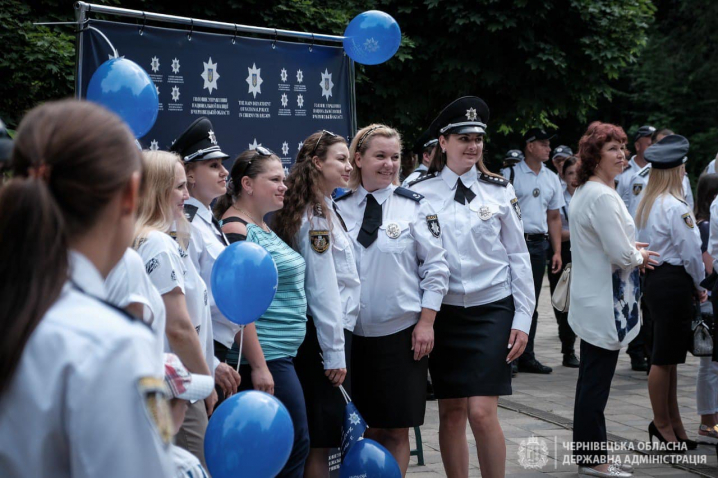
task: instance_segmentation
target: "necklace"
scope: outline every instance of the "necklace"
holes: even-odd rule
[[[267,232],[268,228],[264,221],[261,221],[261,225],[259,220],[258,222],[253,216],[252,216],[244,210],[236,205],[237,204],[232,204],[233,209],[234,208],[245,215],[254,222],[254,224],[259,226],[260,227],[266,232]]]

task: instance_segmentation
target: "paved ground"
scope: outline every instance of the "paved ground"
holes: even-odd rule
[[[563,457],[572,454],[562,445],[571,440],[573,408],[577,370],[561,367],[560,343],[557,336],[557,327],[550,304],[548,285],[545,281],[539,305],[539,322],[536,344],[537,355],[541,362],[554,368],[554,373],[547,375],[520,374],[513,380],[513,395],[500,400],[499,416],[507,444],[507,462],[506,475],[512,477],[555,476],[576,477],[576,465],[563,464]],[[622,351],[612,385],[611,394],[606,411],[608,432],[612,441],[625,449],[641,450],[648,439],[647,427],[652,418],[647,389],[647,378],[645,373],[631,371],[629,357]],[[690,476],[696,475],[718,477],[718,468],[715,445],[703,444],[685,456],[694,463],[661,463],[662,457],[649,452],[621,452],[620,459],[637,462],[635,476]],[[432,478],[445,476],[439,451],[437,402],[428,402],[425,425],[421,429],[423,443],[425,466],[417,466],[417,457],[412,457],[409,470],[410,478]],[[689,355],[688,363],[678,367],[678,398],[683,420],[691,438],[696,438],[700,418],[696,415],[695,384],[698,360]],[[473,436],[467,426],[470,449],[470,476],[481,476]],[[521,463],[534,466],[529,468]]]

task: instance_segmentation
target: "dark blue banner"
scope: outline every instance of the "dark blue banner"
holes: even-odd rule
[[[119,54],[137,63],[149,74],[158,89],[160,101],[158,119],[152,130],[139,140],[145,149],[168,149],[173,140],[198,116],[208,116],[212,122],[219,145],[233,159],[244,150],[261,145],[274,151],[287,166],[293,164],[302,140],[317,130],[326,129],[348,138],[353,134],[352,75],[353,64],[342,48],[303,44],[193,31],[188,39],[188,30],[147,27],[141,29],[136,25],[95,20],[87,24],[101,31],[115,47]],[[95,70],[112,56],[111,48],[98,32],[87,28],[82,35],[78,70],[81,97],[85,97],[87,86]]]

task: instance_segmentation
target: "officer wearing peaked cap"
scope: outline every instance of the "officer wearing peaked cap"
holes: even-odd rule
[[[212,159],[226,159],[230,157],[221,151],[211,122],[208,118],[203,116],[197,119],[174,141],[170,147],[170,151],[177,153],[185,163],[196,161],[204,161]]]
[[[420,163],[416,169],[410,174],[406,178],[402,184],[403,187],[407,187],[409,183],[410,183],[424,175],[427,171],[430,163],[432,154],[438,142],[437,138],[431,136],[429,130],[425,130],[422,134],[416,141],[413,148],[413,152],[419,157]]]
[[[422,194],[437,213],[444,228],[443,241],[450,269],[449,290],[444,298],[434,326],[435,344],[429,363],[435,394],[440,402],[442,435],[440,439],[442,458],[460,468],[467,469],[465,426],[468,417],[482,417],[480,426],[472,426],[482,464],[482,469],[494,469],[497,476],[503,476],[503,454],[493,453],[496,443],[503,443],[497,415],[497,396],[511,394],[511,362],[520,356],[527,342],[535,305],[531,265],[521,222],[521,211],[514,190],[509,181],[488,171],[483,162],[484,137],[489,117],[489,109],[482,99],[470,96],[457,99],[445,108],[432,123],[431,131],[439,140],[428,174],[411,185],[411,189]]]
[[[634,146],[636,153],[629,161],[627,166],[623,172],[616,178],[617,184],[616,190],[626,205],[630,212],[630,203],[633,192],[630,187],[633,179],[648,163],[644,158],[644,153],[648,147],[652,144],[652,136],[656,130],[655,126],[645,125],[639,128],[634,136]],[[636,212],[634,208],[632,215]]]
[[[566,184],[563,178],[562,170],[563,168],[563,164],[567,158],[573,156],[573,152],[571,148],[564,145],[560,145],[554,149],[551,155],[551,159],[552,163],[556,170],[561,185],[564,190],[566,189]]]

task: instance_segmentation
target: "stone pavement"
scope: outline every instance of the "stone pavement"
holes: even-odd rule
[[[513,381],[513,395],[500,399],[499,416],[506,440],[507,450],[506,476],[517,477],[552,476],[577,477],[577,466],[564,463],[564,457],[570,457],[571,451],[563,446],[571,441],[573,409],[577,370],[561,366],[560,342],[557,335],[557,326],[550,304],[548,284],[545,280],[539,303],[539,322],[535,347],[539,361],[554,368],[551,375],[519,374]],[[718,477],[718,466],[714,441],[700,437],[703,443],[694,451],[689,451],[682,459],[690,462],[670,464],[670,458],[645,450],[645,444],[648,440],[647,427],[653,417],[648,396],[646,373],[631,371],[629,358],[624,349],[620,355],[606,412],[609,440],[625,450],[612,453],[625,462],[629,460],[636,464],[634,476],[703,476]],[[445,476],[439,451],[438,434],[438,404],[428,401],[425,423],[421,428],[425,466],[417,466],[417,457],[412,456],[408,473],[410,478],[435,478]],[[696,413],[695,388],[698,360],[689,354],[687,364],[678,366],[678,399],[683,421],[690,437],[696,440],[699,418]],[[467,424],[471,477],[481,476],[473,436]],[[414,449],[413,433],[410,433]]]

